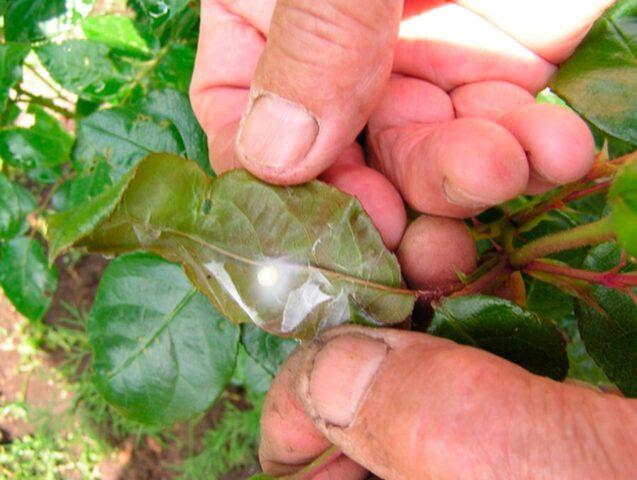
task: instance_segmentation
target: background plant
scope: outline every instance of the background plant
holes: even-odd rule
[[[166,425],[198,415],[209,407],[231,381],[239,358],[245,383],[264,389],[296,343],[264,332],[248,321],[286,337],[311,338],[322,323],[350,321],[373,325],[398,323],[417,306],[414,327],[499,354],[536,373],[560,380],[568,376],[606,387],[617,386],[626,396],[637,396],[637,308],[635,302],[637,238],[637,69],[637,0],[621,0],[598,21],[574,55],[560,70],[538,100],[569,105],[589,123],[600,146],[597,160],[588,177],[539,197],[521,197],[468,220],[481,252],[480,268],[445,290],[411,291],[401,287],[399,266],[356,201],[316,181],[289,191],[269,186],[242,172],[215,178],[209,166],[206,139],[194,118],[186,95],[194,61],[198,19],[196,2],[181,0],[133,0],[113,3],[108,10],[89,0],[10,0],[2,2],[4,43],[0,47],[0,156],[3,160],[0,181],[0,285],[15,307],[35,324],[41,322],[57,286],[58,272],[85,251],[120,255],[107,266],[88,320],[88,337],[93,353],[91,380],[104,399],[125,416],[150,425]],[[273,296],[260,297],[264,269],[292,282]],[[286,306],[308,290],[322,300],[286,318]],[[29,90],[25,77],[40,80],[45,93]],[[344,229],[328,233],[325,228],[329,222]],[[493,296],[507,286],[508,300]],[[275,221],[283,216],[290,219],[285,228]],[[297,230],[312,233],[302,242]],[[342,222],[345,209],[354,213]]]

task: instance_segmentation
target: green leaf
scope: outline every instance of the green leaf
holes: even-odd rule
[[[109,215],[113,212],[133,177],[135,171],[131,170],[125,175],[112,187],[104,190],[89,202],[82,203],[74,208],[52,216],[49,220],[49,252],[51,261],[67,248],[92,232]]]
[[[33,42],[43,40],[49,35],[55,32],[59,31],[59,25],[67,11],[66,6],[66,0],[9,0],[6,8],[5,17],[5,38],[10,41],[29,42]]]
[[[151,155],[142,161],[116,187],[106,192],[108,196],[52,217],[49,224],[50,241],[52,258],[73,244],[79,244],[91,251],[113,254],[139,249],[150,250],[183,265],[189,278],[211,299],[222,313],[238,324],[253,321],[269,331],[302,338],[311,337],[320,328],[339,324],[349,320],[351,302],[380,324],[392,324],[404,320],[413,310],[414,294],[401,289],[400,270],[396,258],[386,250],[378,233],[357,200],[317,181],[295,188],[274,187],[259,181],[244,171],[231,172],[214,181],[193,163],[170,155]]]
[[[58,276],[55,267],[51,268],[47,266],[46,258],[41,245],[37,240],[27,237],[17,237],[0,245],[0,283],[6,296],[20,313],[33,322],[40,320],[49,307],[56,289]]]
[[[569,362],[569,368],[568,377],[583,381],[595,386],[608,386],[612,383],[588,353],[580,334],[577,324],[577,320],[574,315],[568,315],[558,322],[559,327],[568,335],[567,351]]]
[[[35,115],[35,124],[30,128],[12,127],[0,130],[0,157],[9,164],[26,172],[30,179],[43,183],[52,183],[61,175],[61,166],[70,158],[70,152],[73,142],[73,138],[56,119],[39,107],[31,105],[28,110]]]
[[[538,219],[529,231],[524,231],[521,236],[525,243],[532,241],[551,234],[571,229],[584,222],[579,221],[585,216],[576,214],[576,212],[569,212],[562,210],[555,210],[547,213],[538,218]],[[549,257],[568,264],[577,268],[583,260],[586,254],[586,250],[581,248],[563,251],[548,256]]]
[[[27,215],[35,209],[37,205],[37,201],[29,191],[17,184],[8,180],[4,175],[0,173],[0,240],[7,240],[24,233],[28,230]]]
[[[159,62],[153,71],[152,85],[159,89],[169,87],[187,94],[188,93],[194,66],[196,51],[194,46],[175,43],[170,46],[166,54]]]
[[[560,290],[554,286],[536,279],[531,279],[528,283],[526,288],[527,294],[525,308],[542,316],[553,319],[558,322],[565,317],[572,314],[574,306],[574,302],[573,297]]]
[[[242,328],[242,343],[248,354],[255,361],[268,372],[272,376],[276,375],[280,367],[298,345],[296,341],[281,338],[266,332],[253,324],[245,324]]]
[[[634,96],[637,88],[637,0],[620,0],[603,15],[595,24],[575,53],[560,69],[549,85],[559,95],[574,109],[599,129],[614,137],[637,145],[637,103]]]
[[[435,313],[430,329],[431,334],[485,350],[518,364],[535,374],[547,376],[557,380],[564,379],[569,369],[564,340],[554,323],[541,316],[523,309],[510,301],[494,297],[480,296],[445,298],[435,309]]]
[[[47,69],[53,79],[66,89],[86,99],[96,101],[104,101],[115,97],[129,78],[120,71],[109,55],[110,49],[105,45],[88,40],[73,39],[57,44],[47,44],[37,48],[36,52],[42,63]]]
[[[83,175],[79,175],[71,179],[64,182],[57,190],[52,197],[51,204],[55,210],[61,211],[78,206],[98,196],[112,184],[110,177],[110,167],[106,162],[100,161],[95,166],[94,170]]]
[[[623,246],[630,255],[637,256],[637,160],[627,164],[616,177],[611,187],[609,198],[612,208],[612,218],[614,227],[618,237]]]
[[[153,116],[163,122],[170,121],[178,131],[182,142],[185,148],[185,157],[195,161],[208,175],[213,175],[209,160],[207,141],[204,133],[195,117],[188,96],[174,90],[166,89],[161,91],[154,91],[149,93],[140,106],[140,111]],[[179,153],[169,151],[169,153]]]
[[[592,286],[592,295],[597,305],[590,305],[580,300],[576,301],[576,313],[580,333],[589,354],[602,369],[611,381],[615,383],[626,396],[637,397],[637,306],[630,296],[619,291],[600,286]],[[593,248],[585,260],[585,265],[592,270],[606,271],[618,264],[621,257],[620,249],[616,245],[607,243]]]
[[[150,50],[146,42],[141,36],[135,26],[133,20],[127,17],[115,15],[105,15],[101,16],[92,16],[85,19],[82,24],[82,28],[87,38],[128,55],[146,57],[150,54]]]
[[[94,352],[93,380],[99,392],[125,416],[146,424],[167,424],[189,418],[207,409],[226,387],[234,368],[239,338],[239,330],[220,315],[209,302],[187,279],[179,266],[150,254],[138,253],[118,258],[109,264],[101,280],[89,318],[89,341]]]
[[[151,92],[140,104],[124,108],[118,108],[96,112],[80,121],[78,127],[78,138],[73,154],[75,168],[81,172],[92,171],[101,160],[110,166],[110,181],[115,182],[134,166],[141,159],[153,152],[165,152],[189,157],[210,172],[206,139],[195,118],[186,95],[170,90]]]
[[[22,77],[22,64],[30,49],[27,45],[17,44],[0,44],[0,112],[4,111],[7,105],[8,96],[9,90],[21,81]]]

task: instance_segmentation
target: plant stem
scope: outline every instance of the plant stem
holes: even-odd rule
[[[619,273],[613,270],[605,272],[597,272],[573,268],[567,265],[561,265],[540,260],[532,262],[525,267],[524,271],[528,273],[537,272],[542,272],[580,280],[616,289],[620,289],[637,287],[637,273]]]
[[[511,219],[513,223],[521,228],[541,215],[551,210],[563,207],[564,204],[589,195],[604,191],[609,188],[612,181],[596,182],[599,180],[612,177],[620,166],[630,161],[637,160],[637,150],[625,155],[609,161],[597,161],[590,173],[584,179],[564,186],[557,189],[552,193],[543,201],[525,208],[513,215]]]
[[[529,243],[512,253],[509,260],[511,265],[515,268],[523,267],[538,258],[549,254],[580,247],[595,244],[614,239],[616,235],[613,228],[611,217],[609,216],[598,221],[580,226],[575,228],[543,237]]]
[[[342,455],[342,452],[334,445],[329,448],[312,462],[297,472],[296,473],[280,477],[280,480],[309,480],[313,478],[321,471],[335,460]]]
[[[472,295],[480,293],[495,285],[498,282],[504,279],[510,272],[504,259],[502,259],[492,268],[479,277],[474,281],[463,288],[455,292],[451,295],[452,297]]]
[[[68,119],[72,119],[76,118],[75,113],[69,110],[54,103],[52,99],[36,95],[30,92],[23,90],[18,87],[17,92],[21,95],[27,97],[27,99],[19,100],[43,106],[52,110],[62,115]]]
[[[59,98],[69,103],[74,103],[68,98],[67,98],[61,88],[60,88],[39,71],[38,70],[37,66],[27,63],[23,64],[37,77],[44,83],[53,91],[57,94]]]

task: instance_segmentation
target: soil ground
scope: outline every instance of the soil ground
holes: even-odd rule
[[[33,353],[34,368],[25,368],[22,354],[20,350],[24,348],[19,329],[26,321],[18,313],[0,291],[0,406],[19,401],[25,401],[30,410],[45,412],[49,418],[61,417],[72,408],[72,396],[64,387],[64,381],[57,368],[64,360],[64,355],[59,352],[38,351]],[[184,459],[188,453],[184,447],[189,433],[185,425],[176,427],[175,436],[181,440],[164,446],[151,437],[137,445],[132,437],[115,444],[115,453],[110,459],[102,461],[99,467],[101,480],[170,480],[175,478],[174,466]],[[96,256],[82,258],[72,269],[59,266],[60,276],[58,292],[46,319],[47,323],[52,324],[69,316],[65,304],[89,309],[106,261]],[[10,442],[35,431],[39,425],[10,417],[5,419],[0,418],[0,443]],[[214,425],[223,414],[222,407],[213,407],[196,427],[195,436]],[[220,480],[237,480],[244,479],[257,472],[257,467],[244,471],[230,473]]]

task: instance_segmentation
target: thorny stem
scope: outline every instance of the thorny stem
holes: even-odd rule
[[[580,226],[569,230],[542,237],[523,246],[511,254],[510,259],[510,264],[515,268],[520,268],[543,256],[566,250],[599,243],[614,239],[616,235],[613,228],[611,217],[609,216],[598,221]]]
[[[616,289],[623,289],[637,287],[637,272],[633,273],[619,273],[615,270],[604,272],[597,272],[586,270],[577,269],[566,265],[562,265],[542,260],[538,260],[532,262],[523,269],[526,273],[541,272],[584,281]]]
[[[315,478],[316,475],[342,455],[342,452],[334,445],[329,448],[312,462],[294,474],[287,475],[279,478],[279,480],[309,480]]]

